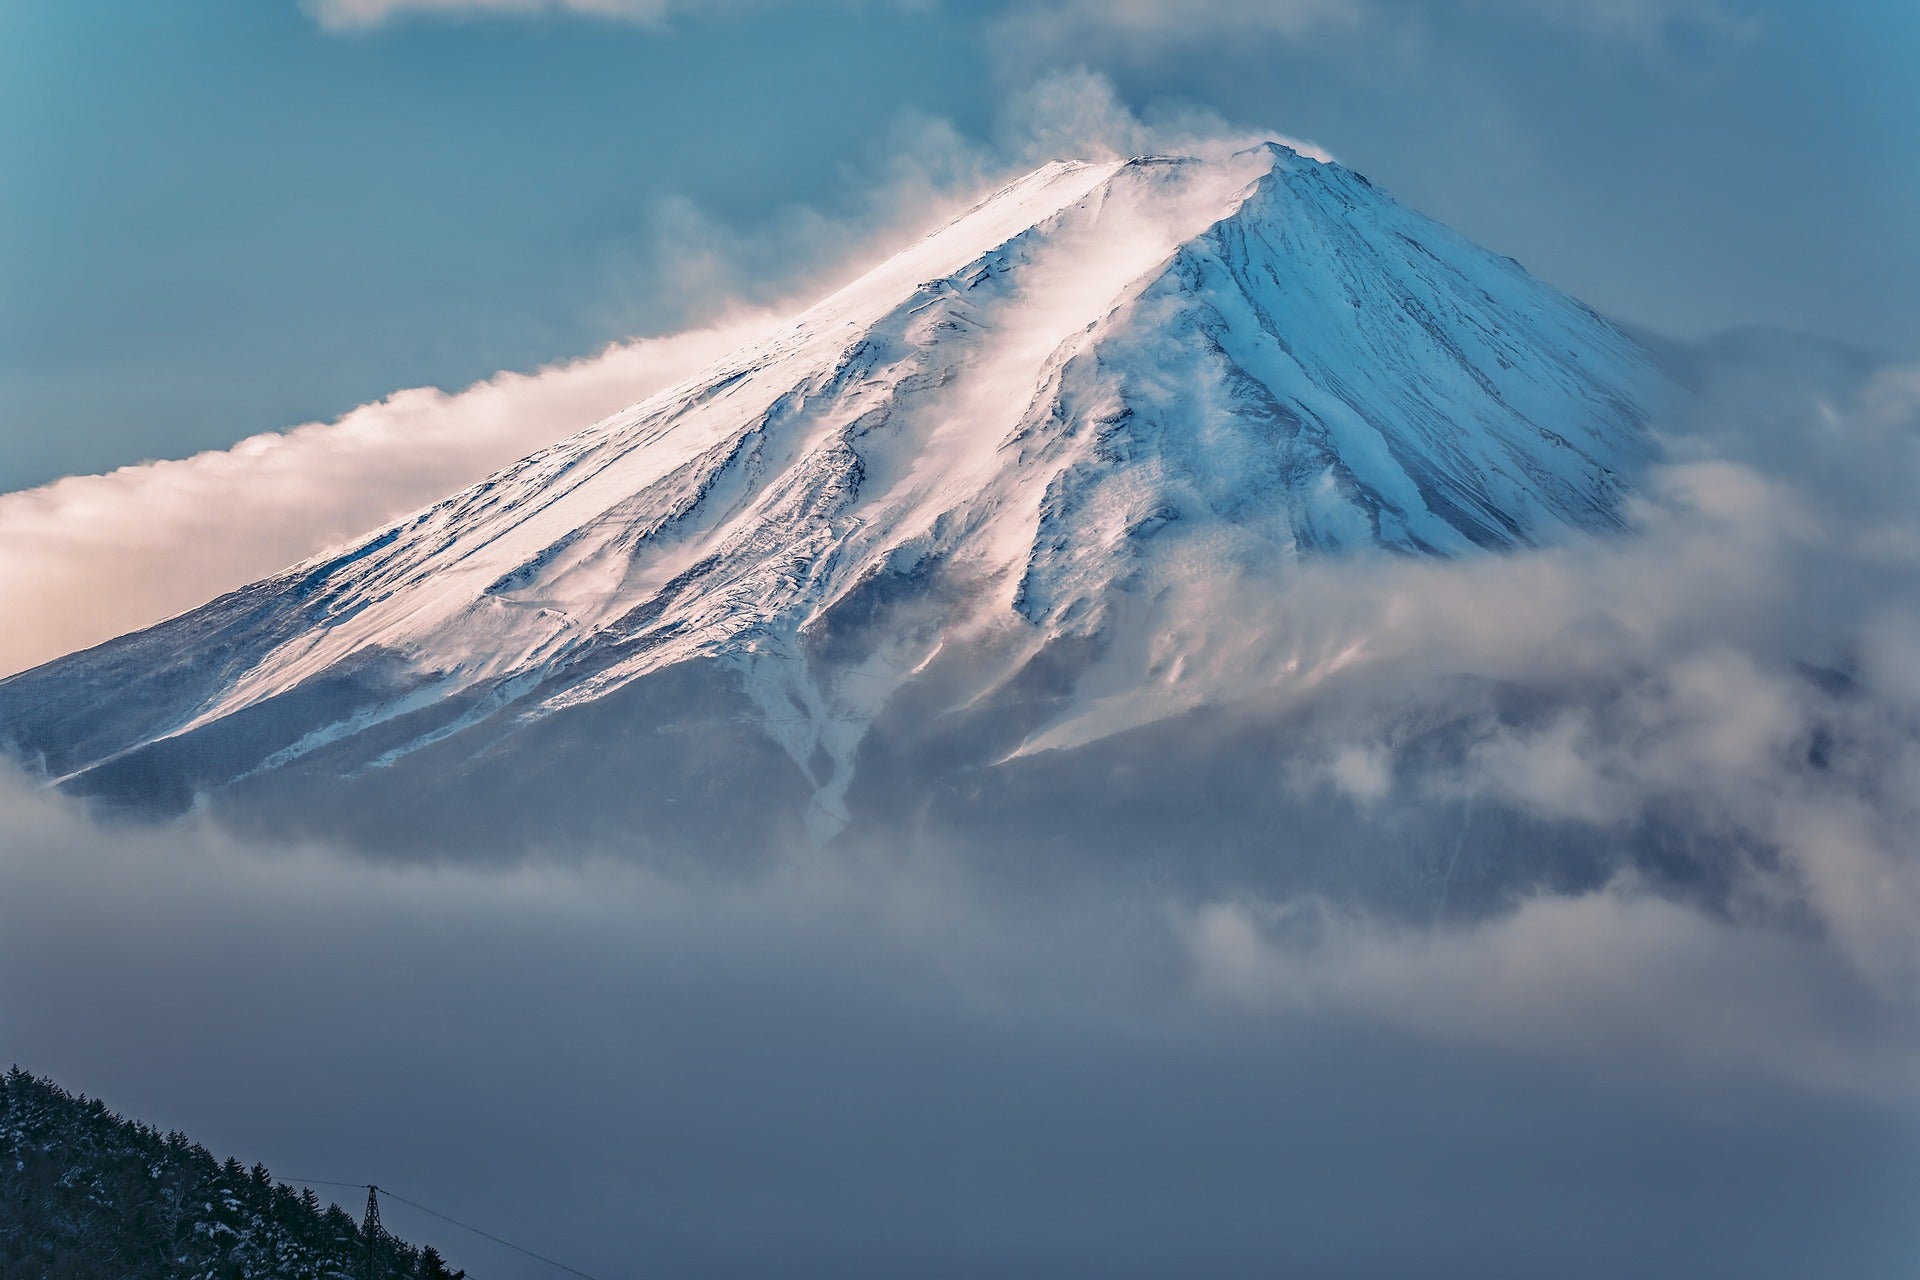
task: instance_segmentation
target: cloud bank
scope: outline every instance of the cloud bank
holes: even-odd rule
[[[709,13],[717,9],[747,9],[780,2],[776,0],[305,0],[305,8],[324,29],[336,32],[364,31],[410,15],[447,17],[498,16],[533,17],[563,15],[624,22],[660,28],[676,17]],[[934,0],[893,0],[907,7],[923,7]],[[864,2],[860,0],[839,0],[842,4]]]
[[[1845,1056],[1800,1058],[1801,1031],[1776,1041],[1747,1022],[1744,1001],[1688,989],[1717,963],[1680,961],[1689,976],[1619,991],[1609,985],[1641,961],[1658,967],[1713,935],[1753,955],[1726,968],[1841,1018],[1860,1016],[1909,1036],[1920,1022],[1920,706],[1912,673],[1920,667],[1920,526],[1908,494],[1920,478],[1920,406],[1910,365],[1884,368],[1861,382],[1839,375],[1790,339],[1761,336],[1737,340],[1704,359],[1700,402],[1668,440],[1670,455],[1638,502],[1631,538],[1458,563],[1310,569],[1221,629],[1244,642],[1202,645],[1228,665],[1203,681],[1271,691],[1261,714],[1291,716],[1307,746],[1287,782],[1345,795],[1380,847],[1445,849],[1475,815],[1518,814],[1530,822],[1510,870],[1569,841],[1619,850],[1613,881],[1570,898],[1522,898],[1496,928],[1516,950],[1542,949],[1470,1002],[1450,1003],[1420,989],[1473,958],[1489,938],[1444,940],[1385,986],[1404,1011],[1435,1010],[1434,1030],[1516,1018],[1557,1038],[1606,1009],[1640,1011],[1739,1054],[1847,1077]],[[1310,1000],[1320,979],[1290,961],[1286,941],[1301,904],[1253,896],[1199,913],[1195,936],[1228,987]],[[1813,941],[1827,959],[1790,977],[1761,980],[1774,949]],[[1366,927],[1348,934],[1350,996],[1367,1004],[1370,941]],[[1226,602],[1195,601],[1181,612],[1202,629],[1229,613]],[[1562,1026],[1553,1006],[1578,986],[1578,1018]],[[1844,970],[1858,1000],[1825,985]],[[1552,1000],[1526,990],[1536,978],[1559,994]],[[1690,1027],[1682,1008],[1715,1012]]]
[[[1240,709],[1288,726],[1270,788],[1339,803],[1354,856],[1386,866],[1508,814],[1510,869],[1570,841],[1621,853],[1599,883],[1531,882],[1473,912],[1377,913],[1364,900],[1285,891],[1266,866],[1217,860],[1199,826],[1167,875],[1138,874],[1105,848],[1052,849],[994,867],[910,838],[666,868],[615,856],[394,866],[325,849],[242,842],[201,818],[163,829],[110,827],[17,779],[0,782],[0,1054],[285,1173],[380,1183],[606,1275],[646,1264],[716,1275],[1235,1275],[1277,1267],[1357,1277],[1484,1275],[1516,1261],[1550,1274],[1900,1275],[1920,1244],[1909,1207],[1920,1176],[1920,853],[1920,516],[1920,379],[1910,365],[1859,373],[1789,340],[1750,334],[1697,357],[1698,414],[1671,424],[1668,453],[1625,538],[1447,564],[1367,560],[1279,583],[1269,612],[1192,600],[1176,615],[1239,640],[1196,649],[1264,693]],[[534,1272],[397,1214],[395,1226],[497,1276]]]
[[[378,1183],[604,1275],[648,1265],[712,1275],[1237,1275],[1273,1265],[1355,1277],[1485,1275],[1491,1262],[1526,1256],[1558,1276],[1632,1275],[1656,1258],[1699,1273],[1792,1277],[1817,1261],[1874,1276],[1911,1246],[1912,1141],[1920,1132],[1920,1041],[1820,938],[1754,929],[1629,889],[1534,901],[1482,924],[1421,930],[1318,915],[1313,904],[1200,899],[1121,877],[990,885],[949,861],[838,853],[788,857],[752,873],[665,873],[615,862],[488,869],[380,866],[313,848],[248,847],[204,826],[115,831],[11,780],[0,785],[0,1054],[290,1175]],[[392,1226],[489,1275],[535,1276],[533,1265],[397,1211]],[[1720,1229],[1675,1232],[1674,1218]]]

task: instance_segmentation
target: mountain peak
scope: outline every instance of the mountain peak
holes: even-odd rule
[[[1279,158],[1303,158],[1295,147],[1276,139],[1267,139],[1256,143],[1237,154],[1252,153],[1264,153]]]
[[[761,340],[694,377],[347,547],[149,630],[0,683],[0,706],[23,754],[72,789],[161,813],[290,783],[348,791],[470,776],[480,760],[545,740],[539,726],[587,721],[616,694],[705,674],[788,762],[816,838],[839,829],[865,728],[908,686],[975,653],[954,692],[962,703],[1064,645],[1095,653],[1156,624],[1154,602],[1201,579],[1220,585],[1329,553],[1472,554],[1608,529],[1649,448],[1642,425],[1662,387],[1638,346],[1588,309],[1387,197],[1355,174],[1273,141],[1228,155],[1050,163],[1023,176]],[[1137,699],[1107,691],[1094,719],[1068,695],[1028,740],[1055,742],[1159,714],[1164,690]],[[73,714],[77,687],[126,687],[114,707]],[[1173,703],[1190,706],[1222,693],[1194,679]]]

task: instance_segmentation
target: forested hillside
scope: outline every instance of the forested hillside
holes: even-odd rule
[[[230,1157],[223,1162],[179,1132],[163,1133],[14,1067],[0,1085],[0,1280],[362,1280],[458,1280],[432,1248],[416,1249],[377,1228],[371,1238],[344,1210],[275,1180],[261,1164],[246,1168]]]

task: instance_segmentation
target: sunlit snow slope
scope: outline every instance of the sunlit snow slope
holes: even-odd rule
[[[738,727],[726,754],[800,813],[816,840],[840,829],[863,735],[893,696],[959,647],[996,654],[953,689],[963,702],[1015,677],[1038,656],[1157,626],[1151,603],[1164,586],[1329,553],[1469,554],[1607,530],[1649,449],[1643,427],[1661,387],[1642,350],[1583,305],[1395,203],[1355,173],[1272,145],[1222,157],[1051,164],[1019,180],[774,333],[695,377],[348,547],[147,630],[0,682],[0,732],[23,758],[72,790],[154,813],[268,787],[276,776],[376,793],[380,776],[469,780],[539,773],[535,756],[591,757],[602,787],[681,788],[702,754],[655,749],[690,712]],[[1084,741],[1108,730],[1067,699],[1024,747]],[[686,697],[614,696],[668,675]],[[1185,706],[1230,691],[1197,687]]]

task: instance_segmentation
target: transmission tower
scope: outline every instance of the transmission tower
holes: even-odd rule
[[[375,1253],[376,1245],[384,1235],[384,1229],[381,1223],[378,1202],[378,1187],[370,1185],[368,1189],[368,1199],[362,1230],[366,1245],[365,1280],[379,1280],[375,1267]]]

